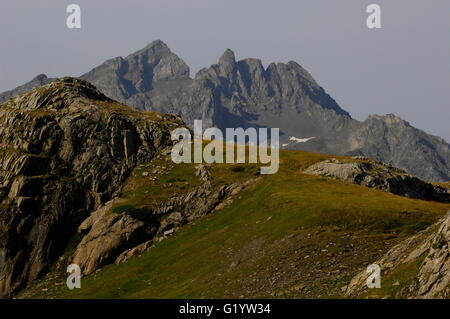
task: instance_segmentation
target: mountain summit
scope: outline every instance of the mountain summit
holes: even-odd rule
[[[167,82],[167,87],[176,86],[176,80],[189,80],[189,68],[185,62],[172,53],[165,43],[161,41],[154,41],[142,49],[130,55],[125,58],[119,57],[111,59],[80,77],[94,84],[107,95],[119,100],[124,101],[134,96],[154,90],[157,83],[162,82]]]
[[[202,119],[206,126],[227,127],[280,127],[282,145],[286,148],[333,154],[367,156],[392,164],[424,179],[435,181],[450,180],[450,145],[441,138],[433,136],[413,127],[407,122],[393,115],[381,116],[370,116],[363,122],[355,120],[335,102],[314,79],[311,74],[296,62],[272,63],[265,69],[260,60],[251,58],[236,61],[234,51],[227,49],[216,64],[201,70],[192,79],[189,75],[189,68],[185,62],[170,50],[164,42],[157,40],[125,58],[119,57],[109,60],[80,77],[92,83],[108,96],[139,110],[150,110],[179,114],[188,125],[192,127],[194,119]],[[34,87],[47,83],[52,80],[42,76],[14,90],[0,94],[0,102]]]

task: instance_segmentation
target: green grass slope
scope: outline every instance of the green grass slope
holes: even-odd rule
[[[257,182],[239,194],[230,205],[184,227],[173,236],[158,243],[143,255],[118,265],[110,265],[91,275],[82,278],[82,288],[70,291],[66,288],[64,274],[53,272],[22,293],[19,298],[251,298],[342,298],[344,288],[352,277],[402,239],[424,229],[443,216],[450,206],[444,204],[410,199],[348,183],[302,174],[303,169],[330,156],[293,151],[282,151],[280,169],[277,174],[264,176]],[[185,185],[192,184],[193,165],[156,162],[137,169],[124,186],[123,195],[127,202],[120,204],[141,208],[152,205],[156,198],[164,198],[175,192],[183,192]],[[211,167],[213,183],[218,186],[254,176],[258,168],[254,165],[233,165],[219,164]],[[159,180],[151,181],[142,177],[141,169],[150,171],[156,165],[167,170]]]

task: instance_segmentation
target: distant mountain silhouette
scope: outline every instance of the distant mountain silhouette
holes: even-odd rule
[[[119,57],[109,60],[80,77],[92,83],[106,95],[139,110],[153,110],[180,115],[190,127],[195,119],[203,119],[205,126],[228,127],[279,127],[282,134],[281,143],[287,148],[335,154],[368,156],[401,167],[410,173],[431,181],[450,180],[450,145],[441,138],[433,136],[413,127],[407,122],[392,114],[384,116],[370,116],[363,122],[355,120],[333,100],[305,69],[295,62],[271,64],[265,69],[260,60],[252,58],[236,61],[233,51],[227,49],[216,64],[199,71],[194,78],[189,77],[189,66],[168,48],[166,44],[158,40],[125,58]],[[50,81],[44,74],[14,90],[0,94],[0,102]]]

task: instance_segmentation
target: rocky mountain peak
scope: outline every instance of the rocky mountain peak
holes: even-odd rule
[[[60,96],[64,97],[77,98],[77,97],[93,99],[99,101],[113,101],[107,97],[101,92],[91,83],[81,79],[70,77],[64,77],[53,81],[47,85],[42,88],[48,89],[48,93],[56,97]]]
[[[234,68],[236,63],[235,55],[233,51],[229,49],[227,49],[220,58],[218,63],[219,67],[220,73],[227,74],[231,72]]]
[[[153,41],[146,46],[143,50],[147,50],[148,51],[152,50],[156,52],[171,52],[169,48],[166,43],[161,40],[158,39],[158,40]]]
[[[158,82],[174,83],[180,80],[190,81],[190,70],[188,65],[180,58],[172,52],[164,42],[158,40],[151,43],[144,48],[124,58],[120,57],[112,60],[107,61],[98,67],[80,77],[92,83],[108,96],[113,98],[121,102],[125,102],[129,98],[137,94],[149,92],[153,90]]]
[[[4,102],[20,94],[22,94],[29,91],[33,89],[49,83],[49,82],[53,80],[49,78],[44,74],[39,74],[30,81],[12,90],[4,92],[0,94],[0,103]]]
[[[394,114],[390,113],[392,114],[387,114],[384,118],[385,122],[390,125],[397,125],[410,126],[410,123],[404,120],[398,116]]]
[[[392,125],[396,125],[400,124],[406,126],[410,126],[410,123],[404,120],[400,117],[394,114],[390,113],[391,114],[381,115],[369,115],[367,118],[367,120],[377,121],[381,121],[386,123],[387,124]]]
[[[130,55],[125,59],[128,64],[128,73],[132,73],[136,71],[140,72],[145,81],[150,80],[153,82],[160,81],[164,81],[176,78],[189,78],[190,70],[188,65],[183,60],[173,53],[165,43],[159,39],[151,43],[144,48]]]
[[[32,81],[44,81],[49,78],[47,76],[46,74],[41,74],[37,75],[35,78],[34,77]]]
[[[5,105],[14,108],[24,110],[34,110],[38,109],[57,110],[70,104],[70,102],[76,99],[83,98],[91,99],[99,101],[112,101],[89,82],[75,78],[67,77],[55,80],[39,88],[16,97],[5,103]]]

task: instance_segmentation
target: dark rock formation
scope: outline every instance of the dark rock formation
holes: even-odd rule
[[[109,99],[88,82],[70,78],[64,78],[7,101],[0,106],[0,296],[8,296],[45,272],[50,264],[61,254],[83,220],[95,209],[112,198],[134,166],[150,160],[162,149],[172,144],[170,130],[184,124],[177,116],[142,113],[121,105]]]
[[[190,127],[195,119],[203,119],[205,126],[228,127],[271,127],[280,128],[282,145],[286,148],[340,155],[365,155],[396,166],[424,179],[434,181],[450,181],[450,145],[441,138],[435,137],[413,127],[408,123],[393,115],[381,116],[372,116],[363,122],[356,121],[333,100],[305,69],[295,62],[271,64],[265,69],[259,59],[247,59],[236,61],[234,53],[228,49],[220,58],[218,63],[199,71],[194,78],[189,78],[189,67],[161,41],[155,41],[143,49],[124,58],[119,57],[110,60],[81,76],[99,88],[107,96],[140,110],[154,110],[166,113],[179,114]],[[0,96],[0,102],[39,82],[33,82]]]
[[[450,194],[447,189],[423,181],[416,177],[407,174],[403,171],[385,163],[379,162],[366,158],[362,158],[361,161],[349,162],[341,162],[335,159],[324,161],[313,165],[306,169],[305,173],[313,175],[324,176],[338,179],[360,185],[381,190],[402,196],[419,199],[443,202],[450,202]]]

